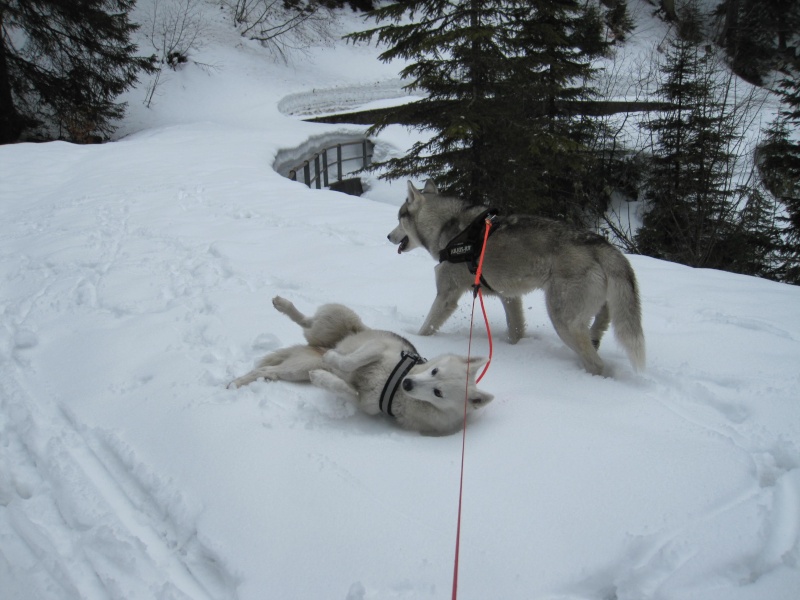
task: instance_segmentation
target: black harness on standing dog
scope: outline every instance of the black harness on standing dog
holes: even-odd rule
[[[451,240],[444,249],[440,251],[439,258],[440,263],[445,262],[455,263],[468,262],[469,271],[474,275],[477,271],[479,258],[483,249],[484,236],[487,219],[491,221],[500,213],[498,209],[488,209],[479,215],[463,230]],[[481,274],[480,284],[491,292],[492,290]],[[495,228],[489,230],[489,236],[493,235]]]
[[[392,405],[395,394],[402,381],[414,366],[427,362],[426,360],[414,352],[405,351],[402,351],[400,360],[394,368],[389,378],[387,379],[380,397],[379,404],[380,410],[393,417]]]

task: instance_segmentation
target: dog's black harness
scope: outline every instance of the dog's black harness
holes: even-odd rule
[[[393,417],[392,405],[395,394],[402,381],[412,368],[418,364],[426,363],[426,359],[413,352],[406,351],[402,351],[400,360],[395,367],[386,382],[380,397],[379,404],[380,410]]]
[[[487,220],[493,220],[500,212],[496,209],[488,209],[479,215],[463,230],[453,238],[439,254],[439,263],[448,262],[453,263],[468,262],[469,271],[474,275],[477,271],[479,258],[483,249],[484,235]],[[481,285],[490,291],[492,291],[481,274]],[[495,228],[489,230],[489,236],[493,235]]]

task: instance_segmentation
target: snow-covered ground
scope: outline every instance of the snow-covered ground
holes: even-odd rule
[[[426,339],[415,334],[434,296],[433,261],[420,251],[399,257],[384,236],[393,228],[405,185],[377,183],[362,199],[308,188],[277,175],[271,167],[280,150],[300,147],[311,136],[358,135],[364,128],[303,123],[286,112],[287,104],[312,112],[315,89],[364,91],[364,103],[379,99],[366,90],[391,89],[399,67],[377,63],[374,48],[339,45],[315,49],[287,66],[267,62],[261,49],[225,30],[217,15],[212,35],[196,59],[216,69],[190,65],[171,75],[150,110],[142,106],[143,89],[130,92],[131,111],[116,143],[84,147],[61,143],[0,146],[0,597],[14,599],[442,599],[451,595],[462,437],[430,438],[399,430],[389,420],[358,415],[349,405],[311,386],[260,382],[236,391],[225,386],[271,349],[302,342],[298,327],[272,309],[270,299],[279,293],[309,311],[330,300],[349,304],[369,325],[406,335],[425,355],[467,351],[471,302],[467,297],[440,334]],[[800,582],[800,288],[632,256],[642,291],[649,369],[635,375],[610,334],[600,350],[611,376],[589,377],[555,335],[538,292],[527,297],[528,336],[514,347],[503,342],[503,311],[497,301],[486,302],[495,337],[494,360],[481,386],[497,396],[467,427],[459,599],[568,600],[796,600]],[[402,151],[403,132],[392,128],[378,140],[385,152]],[[473,354],[488,351],[483,325],[476,327]],[[342,28],[361,26],[344,15]]]

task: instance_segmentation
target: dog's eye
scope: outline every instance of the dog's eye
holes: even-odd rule
[[[431,374],[432,376],[436,376],[438,372],[438,368],[434,368],[431,372]]]
[[[443,396],[443,395],[440,389],[436,388],[434,390],[434,395],[439,398],[442,398]]]

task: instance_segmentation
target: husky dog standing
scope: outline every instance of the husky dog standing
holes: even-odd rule
[[[585,369],[592,374],[603,374],[603,362],[597,352],[603,334],[611,323],[634,368],[641,371],[645,363],[645,347],[637,282],[631,265],[622,253],[597,234],[572,228],[560,222],[528,215],[494,216],[486,246],[482,271],[482,289],[499,297],[505,309],[509,341],[514,344],[523,336],[525,327],[522,296],[535,289],[544,289],[548,313],[557,333],[564,343],[578,354]],[[429,181],[421,192],[408,181],[408,197],[398,212],[399,225],[387,236],[391,242],[399,245],[398,254],[419,247],[426,249],[440,263],[435,269],[437,296],[418,334],[431,336],[456,310],[459,298],[474,285],[470,262],[450,262],[463,259],[458,253],[466,252],[476,256],[473,246],[483,246],[483,225],[487,207],[468,203],[458,198],[441,196],[433,183]],[[470,242],[468,232],[477,228],[477,234]]]
[[[468,360],[461,356],[444,355],[428,361],[420,357],[410,342],[392,332],[369,329],[352,310],[340,304],[326,304],[320,307],[312,317],[304,316],[290,301],[276,296],[273,300],[274,307],[302,327],[304,336],[308,343],[279,350],[265,357],[254,370],[233,381],[230,386],[241,387],[259,379],[301,382],[306,381],[348,399],[369,416],[385,413],[393,417],[401,427],[430,435],[443,435],[458,431],[463,425],[466,393],[468,410],[472,411],[489,403],[494,396],[478,390],[474,382],[478,369],[486,363],[486,359],[478,358]]]

